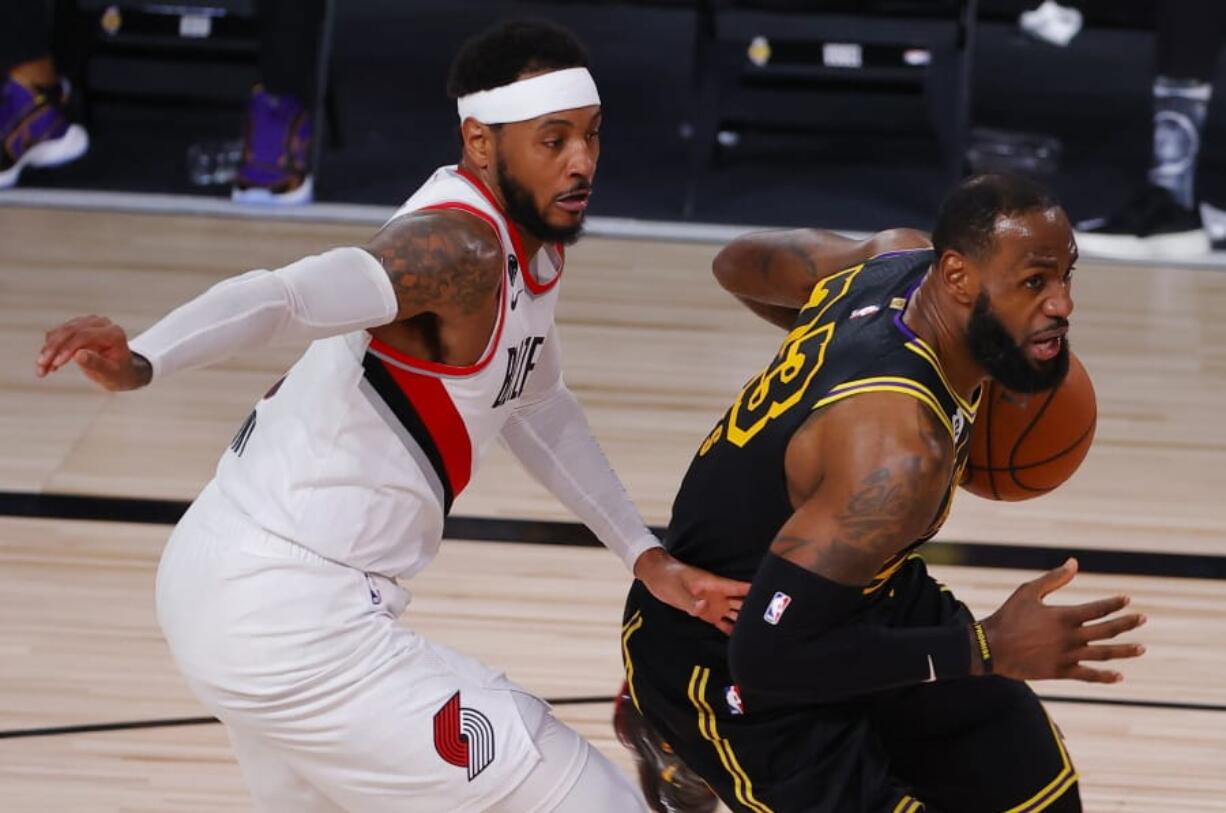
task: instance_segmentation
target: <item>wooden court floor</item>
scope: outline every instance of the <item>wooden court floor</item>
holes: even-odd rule
[[[363,240],[366,227],[0,207],[0,505],[34,493],[187,500],[195,495],[254,400],[294,361],[295,349],[263,350],[120,397],[96,392],[74,370],[40,382],[32,373],[43,330],[74,314],[100,312],[136,330],[220,278],[254,267],[273,267],[326,247]],[[18,516],[0,514],[0,811],[234,811],[251,809],[220,726],[198,725],[13,737],[4,734],[53,727],[198,717],[204,713],[181,684],[159,635],[152,612],[154,568],[169,528],[165,525]],[[1226,273],[1084,263],[1077,273],[1072,341],[1095,381],[1101,409],[1097,440],[1081,473],[1059,491],[1029,503],[1002,505],[962,495],[941,538],[1001,546],[1196,555],[1218,566],[1226,553],[1226,431],[1221,404],[1226,386]],[[570,384],[587,408],[594,430],[650,523],[661,525],[691,453],[742,382],[772,354],[779,335],[721,294],[707,271],[717,246],[589,238],[570,251],[559,316]],[[1068,602],[1124,591],[1151,620],[1135,637],[1150,647],[1144,659],[1124,665],[1121,686],[1036,683],[1069,741],[1088,811],[1226,811],[1226,580],[1085,573],[1059,599]],[[435,564],[410,585],[415,596],[404,621],[443,642],[479,656],[546,698],[608,697],[619,683],[619,608],[629,579],[612,555],[590,548],[449,540]],[[561,508],[499,450],[455,505],[456,516],[567,520]],[[943,565],[933,568],[977,613],[988,613],[1034,571]],[[631,764],[612,736],[606,702],[559,704],[556,710],[628,771]]]

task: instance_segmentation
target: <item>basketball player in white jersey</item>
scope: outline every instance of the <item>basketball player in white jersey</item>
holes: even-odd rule
[[[566,244],[579,234],[599,154],[600,101],[582,48],[567,31],[542,23],[506,23],[468,42],[455,59],[448,87],[458,103],[463,149],[460,165],[438,169],[366,246],[334,249],[270,272],[261,269],[224,281],[183,306],[128,343],[121,328],[98,316],[75,319],[50,332],[36,368],[41,376],[73,362],[106,389],[125,390],[277,340],[313,340],[303,356],[257,405],[218,464],[215,476],[178,524],[163,556],[157,580],[158,618],[173,654],[196,696],[225,723],[251,791],[262,809],[273,811],[555,811],[585,813],[643,810],[639,792],[579,735],[553,718],[544,703],[490,668],[396,624],[410,596],[398,583],[426,567],[439,548],[445,515],[496,437],[501,437],[522,463],[588,525],[660,599],[729,631],[745,586],[681,564],[666,554],[643,523],[589,431],[581,409],[562,381],[554,312]]]

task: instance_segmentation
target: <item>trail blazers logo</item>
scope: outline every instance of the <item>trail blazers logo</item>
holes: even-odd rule
[[[488,718],[482,712],[460,706],[460,694],[458,690],[439,710],[434,717],[434,743],[437,753],[449,764],[467,769],[467,777],[470,782],[493,762],[495,755],[494,730]]]

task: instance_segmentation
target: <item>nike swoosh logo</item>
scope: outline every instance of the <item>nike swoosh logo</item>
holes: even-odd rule
[[[937,681],[934,665],[931,655],[927,656],[929,671],[929,677],[921,682],[929,683]]]
[[[513,310],[516,308],[519,299],[523,292],[523,289],[517,289],[513,295],[510,302],[510,309]]]

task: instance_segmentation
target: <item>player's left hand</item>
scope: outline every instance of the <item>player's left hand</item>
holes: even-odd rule
[[[725,634],[730,634],[750,584],[718,576],[705,570],[681,563],[661,548],[655,548],[641,555],[634,565],[634,575],[642,581],[655,598],[692,616],[697,617],[715,626]]]

